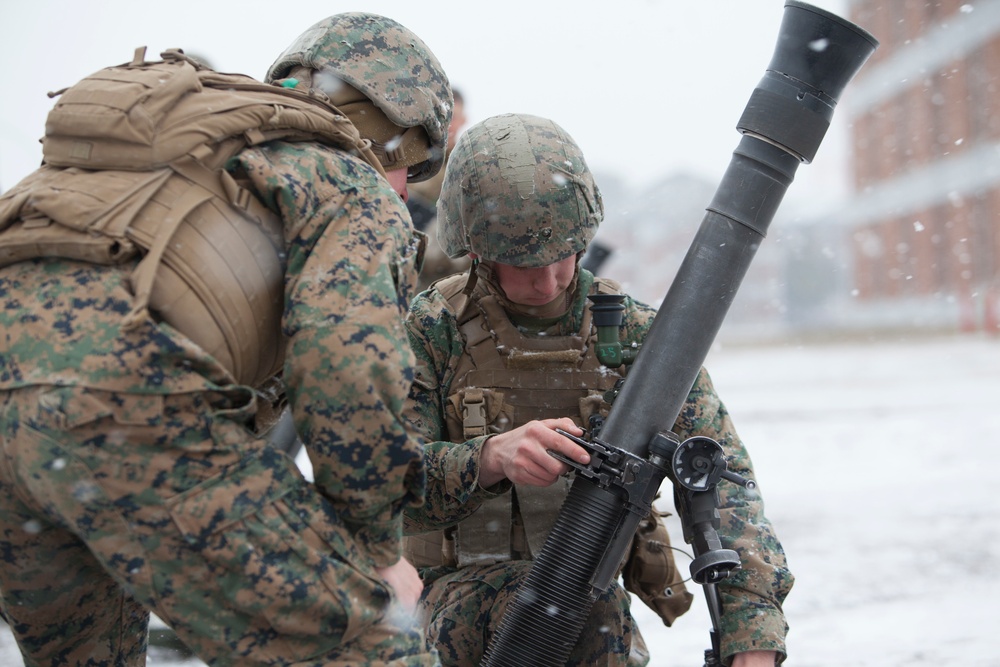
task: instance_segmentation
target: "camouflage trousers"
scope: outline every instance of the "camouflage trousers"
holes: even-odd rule
[[[301,475],[289,457],[264,445],[243,427],[254,410],[254,396],[247,390],[181,395],[141,396],[68,387],[35,387],[0,392],[0,603],[28,666],[62,664],[131,666],[144,664],[150,609],[172,627],[180,639],[210,665],[438,665],[413,619],[393,613],[392,596],[329,504]]]
[[[505,609],[530,571],[531,561],[510,561],[489,565],[464,567],[456,570],[450,567],[426,568],[422,571],[425,586],[421,600],[421,613],[428,642],[438,650],[442,665],[446,667],[477,667],[491,639],[497,630]],[[642,667],[649,662],[649,653],[630,612],[630,596],[619,584],[614,584],[596,600],[582,632],[566,663],[567,667],[608,667],[615,666]]]

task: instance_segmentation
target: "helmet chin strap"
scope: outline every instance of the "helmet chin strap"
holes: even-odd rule
[[[575,297],[578,285],[581,254],[578,254],[573,277],[570,283],[564,291],[551,302],[540,306],[531,306],[519,304],[509,299],[498,280],[491,261],[476,258],[470,271],[470,277],[463,292],[467,290],[470,295],[476,284],[477,279],[482,281],[487,291],[496,297],[501,306],[509,313],[532,318],[547,318],[561,316],[567,312]]]

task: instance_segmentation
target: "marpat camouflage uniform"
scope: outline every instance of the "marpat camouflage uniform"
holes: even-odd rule
[[[268,448],[250,430],[258,399],[249,387],[237,385],[218,363],[176,331],[150,319],[128,332],[121,327],[132,300],[126,280],[132,265],[106,267],[55,259],[25,261],[0,270],[0,444],[0,587],[4,611],[30,665],[72,664],[143,665],[148,607],[167,622],[203,659],[213,664],[362,664],[437,665],[411,621],[388,616],[392,595],[375,569],[399,560],[403,507],[419,503],[423,492],[422,444],[408,433],[401,411],[412,379],[413,357],[401,322],[416,279],[417,241],[401,201],[373,168],[343,152],[313,144],[273,143],[242,151],[230,169],[244,175],[252,191],[283,218],[287,263],[283,328],[288,338],[284,376],[298,432],[309,449],[316,486],[307,483],[289,458]]]
[[[448,442],[445,408],[458,360],[466,348],[454,312],[438,290],[433,287],[413,300],[407,324],[417,361],[416,379],[411,397],[411,419],[428,442],[425,453],[428,481],[426,505],[406,509],[407,534],[449,527],[469,516],[487,499],[510,491],[509,480],[485,490],[478,485],[479,458],[486,435],[459,444]],[[760,495],[732,484],[720,484],[722,524],[719,533],[725,547],[737,550],[744,567],[719,585],[724,605],[722,654],[727,660],[735,653],[753,650],[776,650],[783,656],[787,626],[780,606],[794,583],[781,546],[764,512]],[[509,562],[491,566],[464,568],[445,567],[422,571],[426,583],[424,605],[427,609],[430,635],[436,635],[443,664],[475,665],[497,629],[503,610],[527,575],[529,563],[513,568]],[[753,479],[751,460],[734,429],[730,416],[716,393],[707,372],[703,368],[677,421],[675,430],[682,439],[696,435],[709,436],[723,445],[730,470]],[[610,660],[617,650],[619,662],[627,655],[631,620],[624,591],[616,583],[597,601],[589,623],[601,613],[623,622],[623,635],[615,636],[594,627],[585,628],[571,656],[571,665],[593,665],[597,655]],[[626,297],[620,336],[623,345],[644,342],[656,310]],[[594,276],[581,268],[573,306],[541,335],[566,335],[579,329]],[[644,664],[649,657],[635,650],[630,664]],[[623,601],[618,613],[612,599]]]
[[[416,282],[421,243],[400,199],[380,173],[389,163],[416,179],[429,177],[441,166],[452,101],[450,85],[436,58],[417,36],[390,18],[356,11],[323,19],[297,38],[271,67],[267,83],[304,88],[297,80],[276,81],[296,66],[332,88],[341,80],[361,91],[384,118],[379,129],[408,135],[407,150],[385,155],[378,166],[321,143],[271,141],[242,151],[225,165],[241,186],[282,219],[281,238],[272,239],[283,261],[284,385],[296,428],[311,458],[315,483],[307,483],[292,460],[253,433],[254,421],[270,396],[237,382],[229,370],[176,329],[147,315],[126,328],[122,319],[133,308],[132,262],[109,267],[55,258],[24,260],[0,269],[0,566],[0,604],[28,664],[144,665],[148,613],[152,609],[207,663],[222,665],[438,665],[413,620],[397,612],[393,592],[378,570],[400,561],[403,507],[423,502],[422,446],[402,417],[415,363],[402,322]]]

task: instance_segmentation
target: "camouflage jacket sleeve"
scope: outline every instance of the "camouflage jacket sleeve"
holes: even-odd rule
[[[455,524],[473,513],[485,499],[509,491],[511,484],[505,481],[485,491],[478,484],[479,457],[487,435],[458,444],[447,441],[444,407],[458,359],[464,353],[464,345],[453,313],[442,295],[432,287],[418,296],[412,302],[406,324],[416,361],[415,378],[407,406],[407,414],[411,422],[427,442],[425,449],[425,464],[427,472],[427,491],[424,506],[406,508],[406,532],[415,533],[444,528]]]
[[[736,550],[743,566],[718,586],[723,602],[721,650],[726,665],[735,653],[753,650],[775,650],[784,658],[787,627],[781,605],[795,581],[788,568],[783,548],[764,512],[764,502],[758,490],[751,491],[724,481],[719,485],[721,522],[719,533],[723,547]],[[730,415],[715,390],[708,372],[702,368],[673,428],[682,440],[697,435],[711,437],[723,446],[729,470],[755,480],[750,454],[737,434]],[[641,342],[652,322],[653,309],[638,304],[629,314],[639,325],[634,333]]]
[[[284,377],[296,427],[310,456],[317,488],[329,498],[375,566],[391,565],[401,557],[402,508],[422,501],[424,480],[421,443],[407,427],[402,412],[413,376],[413,358],[402,322],[416,277],[417,240],[401,200],[373,169],[344,153],[312,144],[275,143],[244,151],[239,157],[239,165],[263,202],[283,216],[287,257],[283,330],[287,337]]]
[[[784,551],[771,524],[764,514],[764,503],[758,489],[751,491],[724,481],[719,484],[721,522],[719,533],[723,547],[735,550],[739,555],[743,567],[718,585],[723,604],[721,650],[726,663],[734,653],[755,650],[774,650],[784,657],[787,628],[781,605],[793,585],[793,577],[788,568]],[[750,455],[735,431],[730,415],[716,393],[708,373],[702,368],[674,429],[684,439],[696,434],[712,437],[724,448],[729,469],[745,477],[755,479]]]

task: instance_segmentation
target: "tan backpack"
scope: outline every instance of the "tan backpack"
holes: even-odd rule
[[[224,365],[239,383],[257,385],[279,370],[284,359],[280,328],[283,305],[283,237],[281,220],[241,186],[222,166],[243,148],[276,139],[319,142],[351,152],[384,173],[370,147],[347,118],[325,100],[300,91],[261,83],[247,76],[214,72],[175,49],[161,53],[162,61],[146,62],[143,46],[129,63],[100,70],[65,91],[47,118],[43,147],[44,165],[0,198],[0,266],[40,257],[60,257],[102,264],[118,264],[143,256],[130,278],[135,301],[125,326],[144,322],[149,310],[194,341]]]

